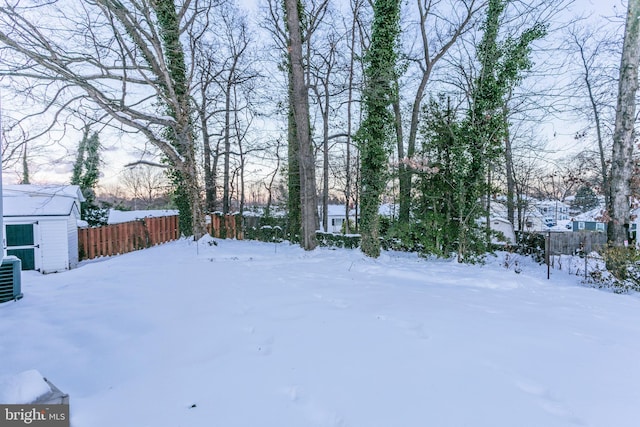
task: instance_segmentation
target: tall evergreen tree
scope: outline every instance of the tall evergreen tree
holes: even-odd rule
[[[90,134],[90,128],[86,127],[83,133],[83,137],[79,144],[75,162],[72,173],[71,184],[79,186],[85,199],[81,204],[81,217],[92,226],[107,224],[107,210],[99,206],[96,200],[95,190],[99,177],[100,155],[100,145],[99,136],[97,132]]]
[[[416,182],[419,195],[416,200],[414,235],[419,236],[420,243],[426,253],[446,257],[458,251],[459,261],[470,252],[478,252],[477,245],[481,240],[477,231],[474,227],[477,216],[477,201],[469,197],[468,181],[471,173],[471,157],[467,155],[470,148],[470,140],[465,137],[463,121],[458,118],[448,98],[446,102],[442,96],[439,100],[431,100],[424,110],[425,119],[421,131],[423,139],[421,156],[429,161],[428,165],[414,165],[414,172],[417,176]]]
[[[599,205],[598,198],[596,194],[591,187],[587,185],[583,185],[577,190],[573,203],[571,204],[574,209],[581,213],[588,211],[595,208]]]
[[[374,14],[370,47],[365,56],[366,67],[365,74],[365,86],[363,92],[363,105],[364,119],[356,136],[360,150],[361,168],[361,212],[360,229],[362,238],[361,243],[362,252],[371,257],[378,257],[380,253],[379,230],[379,218],[378,211],[381,197],[387,182],[387,166],[388,155],[395,137],[394,115],[390,109],[394,98],[397,58],[397,43],[400,31],[399,21],[400,13],[400,0],[375,0],[373,6]]]

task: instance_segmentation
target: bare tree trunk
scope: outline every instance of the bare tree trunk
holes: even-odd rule
[[[409,214],[411,199],[411,171],[403,161],[405,157],[404,148],[404,140],[402,122],[402,116],[400,104],[399,83],[397,77],[394,84],[395,90],[392,102],[395,122],[396,141],[398,158],[399,198],[400,212],[398,218],[398,222],[408,224],[409,220]]]
[[[225,215],[230,211],[230,157],[231,153],[230,124],[231,84],[228,83],[226,87],[225,96],[225,113],[224,136],[224,145],[225,149],[224,154],[224,165],[223,188],[223,203],[222,210]],[[229,81],[232,77],[231,71],[229,75]]]
[[[244,153],[241,152],[240,157],[241,161],[239,178],[240,182],[239,183],[240,187],[239,208],[238,210],[241,217],[244,211],[245,199],[246,195],[245,194],[245,163],[246,161]]]
[[[507,188],[506,202],[507,208],[507,218],[514,228],[516,226],[515,215],[515,180],[513,164],[513,156],[511,136],[507,119],[508,108],[506,101],[503,106],[503,113],[505,120],[505,132],[504,136],[505,150],[505,168]]]
[[[631,181],[633,170],[633,157],[635,113],[636,109],[635,98],[638,87],[638,68],[640,60],[640,0],[629,0],[622,56],[620,70],[619,88],[617,102],[613,147],[611,179],[611,196],[610,219],[608,226],[608,240],[610,245],[621,247],[627,243],[630,214]]]
[[[274,182],[280,170],[281,157],[280,156],[280,146],[281,142],[278,138],[276,145],[276,150],[275,154],[276,162],[275,168],[272,174],[268,185],[263,182],[264,187],[267,192],[267,201],[265,209],[265,216],[269,216],[272,203],[273,196],[273,188]]]
[[[590,98],[593,106],[594,118],[596,125],[597,137],[599,153],[600,165],[600,171],[602,183],[602,188],[605,189],[604,193],[605,197],[605,206],[610,206],[610,193],[607,189],[609,188],[609,172],[607,167],[607,163],[605,154],[604,143],[602,135],[601,125],[598,111],[595,102],[591,93],[591,88],[589,87]]]
[[[323,215],[322,219],[323,229],[326,233],[328,230],[328,212],[329,190],[329,134],[328,136],[329,128],[328,110],[329,106],[329,94],[328,87],[325,96],[325,110],[323,113],[323,181],[322,204],[322,211]]]
[[[604,141],[602,133],[603,126],[600,114],[600,110],[594,90],[594,84],[599,84],[593,80],[591,60],[587,57],[586,46],[586,39],[581,39],[576,32],[572,32],[572,38],[577,47],[584,72],[583,79],[586,87],[594,122],[599,154],[601,183],[605,198],[605,206],[610,210],[610,192],[609,173],[606,158]]]
[[[28,162],[28,158],[27,156],[28,152],[27,147],[28,149],[28,143],[25,141],[23,145],[22,167],[23,171],[22,176],[22,184],[30,184],[30,180]]]
[[[311,144],[309,120],[308,89],[305,80],[304,67],[302,57],[302,40],[297,0],[285,0],[286,21],[290,39],[289,54],[292,78],[292,92],[291,92],[294,117],[299,156],[301,215],[301,246],[306,250],[313,250],[317,245],[316,235],[317,213],[317,200],[315,177],[315,161]]]
[[[352,126],[353,106],[354,100],[353,96],[354,88],[354,72],[356,60],[356,31],[360,9],[362,5],[362,0],[358,0],[352,3],[352,21],[348,80],[347,115],[347,135],[346,148],[345,171],[346,175],[345,192],[345,233],[348,234],[352,232],[350,225],[350,215],[352,194],[351,189],[352,184],[351,165]]]
[[[353,73],[352,69],[353,65],[353,53],[352,51],[351,62],[351,69],[349,73],[349,89],[347,109],[347,134],[345,168],[346,177],[345,190],[345,233],[347,234],[351,233],[349,219],[351,196],[351,145],[352,139],[351,135],[352,129],[352,125],[351,121],[352,115],[353,89],[352,90],[353,77]]]
[[[331,41],[329,51],[326,56],[322,56],[324,73],[315,77],[320,80],[320,85],[322,88],[322,93],[319,92],[318,84],[314,85],[314,91],[316,95],[322,116],[323,128],[323,179],[322,202],[322,222],[324,231],[328,232],[328,212],[329,190],[329,173],[330,169],[329,160],[329,122],[330,100],[331,96],[330,87],[330,81],[333,71],[336,44]]]
[[[212,155],[214,154],[211,148],[211,140],[208,128],[206,106],[206,96],[205,89],[203,89],[203,99],[199,113],[202,130],[203,146],[204,168],[205,200],[205,211],[208,213],[215,211],[216,193],[216,178],[217,160],[218,154],[216,149],[215,158],[213,164],[211,163]]]

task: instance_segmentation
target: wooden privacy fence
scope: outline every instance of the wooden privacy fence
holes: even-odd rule
[[[243,238],[243,234],[241,226],[238,222],[239,218],[242,218],[238,215],[230,214],[223,215],[217,214],[212,214],[210,217],[210,221],[207,225],[207,231],[212,237],[221,238],[228,238],[242,240]]]
[[[126,253],[179,239],[178,216],[165,216],[163,217],[145,218],[140,220],[92,228],[78,228],[79,260],[92,259],[103,256],[108,256]]]
[[[601,249],[607,244],[607,235],[603,232],[594,232],[590,231],[572,232],[571,231],[558,233],[544,233],[545,240],[551,240],[548,242],[550,255],[574,255],[579,252],[587,254]]]

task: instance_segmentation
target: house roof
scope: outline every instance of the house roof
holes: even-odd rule
[[[85,200],[78,185],[4,185],[2,189],[3,203],[3,217],[41,216],[69,216],[73,210],[74,206],[79,207],[79,203]]]
[[[399,211],[399,205],[388,203],[382,203],[378,209],[378,214],[382,216],[390,217],[391,218],[396,217]],[[356,209],[351,209],[349,213],[350,216],[354,216],[356,213]],[[357,212],[360,216],[360,208],[358,205]],[[343,205],[341,209],[344,209]]]
[[[591,221],[598,222],[602,217],[605,209],[602,205],[584,213],[579,214],[574,217],[574,221]]]
[[[327,207],[328,216],[331,217],[344,217],[345,215],[345,205],[329,204]],[[323,207],[319,206],[319,212],[321,213],[322,208]]]

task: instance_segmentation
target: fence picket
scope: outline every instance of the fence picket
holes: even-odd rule
[[[140,220],[91,228],[79,228],[78,235],[79,256],[81,260],[92,259],[103,256],[108,256],[126,253],[178,239],[180,235],[177,215],[165,217],[147,218]],[[241,240],[243,236],[242,230],[238,230],[235,215],[211,215],[211,223],[207,228],[210,234],[215,237],[221,237],[221,228],[224,227],[226,237]]]
[[[109,256],[126,253],[178,239],[177,226],[178,220],[176,215],[171,217],[147,218],[143,221],[134,221],[91,228],[79,228],[78,235],[79,256],[81,260],[92,259],[103,256]]]

